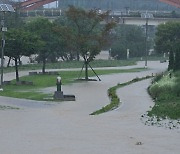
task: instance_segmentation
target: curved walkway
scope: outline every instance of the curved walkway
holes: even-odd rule
[[[146,91],[149,84],[150,80],[142,81],[122,88],[118,90],[118,94],[123,103],[119,109],[96,116],[90,116],[89,114],[94,111],[109,103],[107,95],[107,89],[110,87],[120,83],[128,81],[136,77],[140,77],[161,71],[167,67],[167,63],[149,62],[148,64],[151,70],[137,73],[127,73],[101,76],[102,82],[89,82],[77,83],[63,87],[64,93],[70,93],[75,94],[77,99],[76,102],[62,102],[57,104],[52,102],[47,103],[15,99],[0,97],[0,104],[6,104],[10,105],[15,104],[22,109],[18,110],[10,110],[0,111],[0,153],[7,154],[90,154],[116,154],[120,153],[129,154],[178,154],[180,150],[180,131],[168,130],[150,126],[145,126],[140,120],[140,115],[147,111],[153,103]],[[142,145],[135,145],[138,143],[142,143]]]

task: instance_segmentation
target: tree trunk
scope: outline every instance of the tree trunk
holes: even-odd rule
[[[169,56],[169,61],[168,70],[174,69],[174,53],[171,49]]]
[[[45,74],[45,70],[46,62],[46,58],[43,58],[43,62],[42,73]]]
[[[9,67],[11,59],[11,58],[10,56],[7,64],[7,67]]]
[[[88,80],[88,63],[89,62],[85,61],[85,80],[89,81]]]
[[[77,50],[77,61],[81,60],[80,59],[79,52]]]
[[[18,60],[19,62],[19,66],[22,66],[22,62],[19,56]]]
[[[70,52],[70,56],[69,60],[72,61],[73,60],[73,56],[72,52]]]
[[[19,59],[15,58],[15,64],[16,76],[16,82],[19,82],[19,78],[18,69],[18,60]]]
[[[180,53],[179,49],[176,49],[175,58],[174,67],[174,71],[180,70]]]

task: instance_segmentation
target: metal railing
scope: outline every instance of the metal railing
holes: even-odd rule
[[[127,12],[122,10],[122,11],[120,10],[118,11],[114,11],[110,12],[110,16],[127,17],[141,17],[141,14],[144,13],[149,13],[153,14],[154,18],[180,18],[180,12],[170,11],[145,11],[147,10],[142,11],[136,10],[138,11],[132,10]],[[43,9],[41,10],[25,11],[21,11],[19,12],[21,17],[34,17],[39,16],[52,17],[56,17],[60,16],[64,14],[65,10],[57,9]],[[105,11],[100,11],[103,12]]]

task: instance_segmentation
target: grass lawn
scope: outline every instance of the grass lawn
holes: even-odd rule
[[[32,81],[33,83],[33,85],[17,85],[15,84],[15,80],[13,80],[11,85],[8,85],[4,86],[4,91],[0,93],[1,96],[4,96],[18,98],[22,98],[34,100],[43,100],[43,98],[52,97],[53,94],[46,94],[38,92],[37,91],[42,88],[53,87],[51,86],[56,86],[56,81],[57,75],[34,75],[30,76],[25,76],[20,78],[21,81]],[[62,83],[63,85],[68,84],[75,82],[74,79],[76,79],[78,77],[79,71],[60,71],[59,73],[62,79]],[[144,70],[144,68],[135,68],[137,69],[118,70],[119,69],[105,70],[96,70],[96,72],[98,75],[102,75],[116,73],[138,72]],[[94,76],[94,73],[91,71],[89,71],[89,75],[90,77]],[[82,72],[83,74],[85,73],[83,72]]]
[[[179,119],[180,117],[180,72],[174,72],[176,73],[170,72],[172,73],[171,78],[168,72],[163,76],[158,76],[157,79],[156,77],[154,82],[149,88],[149,92],[152,97],[155,101],[155,104],[151,111],[148,112],[149,117],[150,116],[155,115],[163,118],[168,117],[172,119]]]

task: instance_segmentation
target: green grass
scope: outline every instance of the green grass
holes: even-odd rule
[[[148,112],[148,116],[150,116],[157,115],[155,116],[160,117],[164,118],[168,117],[172,119],[179,119],[180,117],[180,98],[179,100],[169,101],[156,101],[156,103],[154,107],[153,107],[151,111]]]
[[[117,89],[128,85],[145,79],[151,78],[151,76],[145,76],[147,77],[137,78],[136,78],[132,80],[121,84],[117,84],[116,86],[112,87],[109,89],[108,90],[108,95],[111,101],[110,104],[109,104],[94,112],[89,115],[96,115],[100,114],[116,109],[118,106],[119,108],[120,100],[117,95],[116,92]]]
[[[33,83],[33,85],[17,85],[15,84],[15,80],[13,80],[11,85],[7,85],[3,87],[4,91],[0,92],[0,95],[3,96],[18,98],[22,98],[34,100],[43,100],[43,99],[53,95],[54,94],[45,94],[37,91],[40,89],[56,86],[56,81],[57,75],[33,75],[31,76],[25,76],[20,78],[21,81],[32,81]],[[74,78],[75,79],[78,77],[79,71],[60,71],[59,73],[62,79],[62,83],[63,85],[68,84],[75,82]],[[118,70],[120,69],[108,70],[96,70],[96,72],[98,75],[102,75],[116,73],[138,72],[145,70],[141,68],[136,68],[137,69]],[[94,76],[94,73],[91,71],[89,71],[89,75],[90,77]],[[83,74],[85,73],[83,72],[82,72]]]
[[[155,101],[155,104],[151,111],[148,112],[149,117],[150,116],[155,115],[163,118],[168,117],[172,119],[176,119],[180,118],[180,72],[172,73],[172,75],[171,79],[168,73],[170,72],[168,72],[161,78],[156,81],[158,82],[153,82],[153,84],[148,88],[149,93]]]

